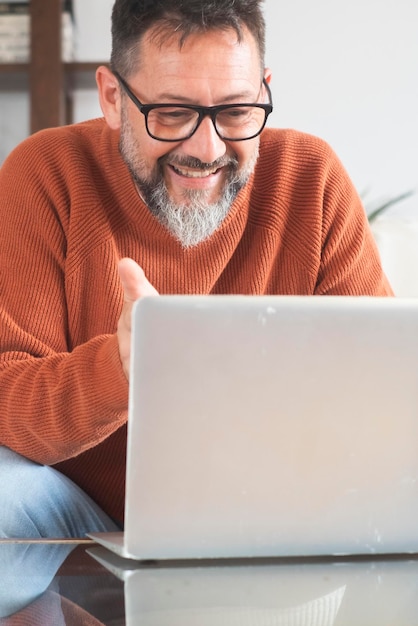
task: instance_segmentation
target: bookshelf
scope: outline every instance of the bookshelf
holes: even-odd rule
[[[79,87],[86,88],[95,88],[95,70],[102,62],[77,62],[63,63],[61,51],[61,22],[62,0],[29,0],[30,22],[30,61],[26,63],[0,63],[0,82],[2,90],[28,90],[30,101],[30,133],[35,132],[44,128],[62,125],[73,121],[73,90]]]

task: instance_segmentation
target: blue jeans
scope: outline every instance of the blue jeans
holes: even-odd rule
[[[72,550],[74,550],[75,545],[59,544],[33,544],[7,543],[0,546],[0,619],[14,614],[29,605],[43,594],[53,580],[58,569]],[[53,609],[54,622],[57,626],[65,623],[63,619],[58,595],[56,605]]]
[[[82,538],[88,532],[121,530],[100,508],[96,503],[68,478],[53,468],[35,463],[27,459],[5,447],[0,446],[0,538]]]

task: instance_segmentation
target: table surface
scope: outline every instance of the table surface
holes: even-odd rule
[[[288,559],[254,559],[250,560],[142,563],[120,559],[89,540],[57,541],[0,540],[0,626],[24,625],[37,626],[85,625],[130,626],[318,626],[345,625],[412,626],[418,623],[418,555],[397,555],[373,557]]]

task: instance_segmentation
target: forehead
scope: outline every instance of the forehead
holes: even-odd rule
[[[151,31],[145,34],[138,52],[139,66],[135,75],[136,81],[148,89],[153,87],[166,90],[170,93],[195,90],[213,94],[218,89],[251,92],[259,88],[261,77],[261,65],[260,54],[255,39],[248,30],[244,30],[240,41],[234,29],[225,29],[191,34],[182,43],[180,35],[158,31],[158,37]]]

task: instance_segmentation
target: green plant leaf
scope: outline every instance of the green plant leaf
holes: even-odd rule
[[[411,196],[416,192],[412,189],[389,199],[372,211],[367,215],[369,223],[373,221],[385,211],[389,208],[398,203]]]

